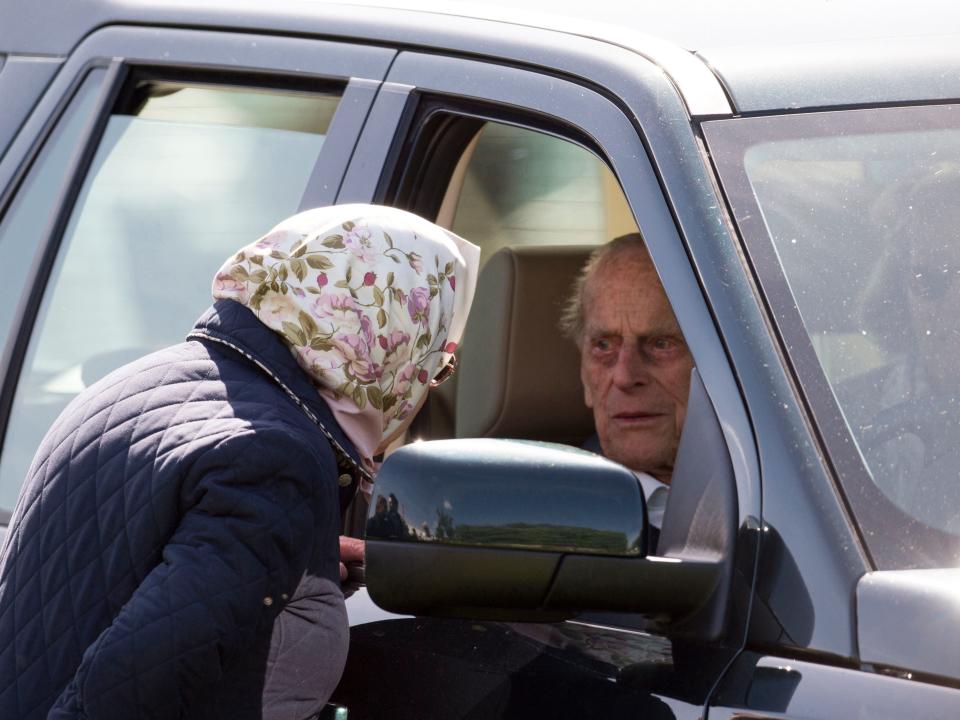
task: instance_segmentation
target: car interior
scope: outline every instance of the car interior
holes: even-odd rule
[[[591,246],[505,246],[488,259],[481,273],[467,331],[462,342],[456,379],[442,386],[428,398],[428,405],[412,434],[435,439],[450,437],[512,437],[580,445],[594,432],[591,414],[584,404],[579,375],[579,356],[574,344],[560,334],[556,323],[574,280],[592,250]]]
[[[495,121],[478,123],[474,117],[432,116],[428,110],[425,125],[442,123],[446,137],[455,139],[459,132],[473,133],[459,151],[452,145],[431,152],[456,156],[436,212],[435,222],[482,246],[482,268],[472,311],[461,347],[457,376],[433,393],[411,433],[411,439],[435,439],[451,437],[511,437],[581,445],[593,433],[592,417],[583,403],[577,348],[558,330],[558,321],[573,282],[592,250],[616,236],[637,230],[620,186],[605,164],[588,148],[559,135]],[[451,161],[425,157],[419,161],[442,178]],[[421,177],[420,198],[429,199],[431,182]],[[423,213],[431,212],[422,200],[411,200]]]

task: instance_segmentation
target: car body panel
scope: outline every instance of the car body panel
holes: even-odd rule
[[[889,37],[842,42],[811,42],[797,45],[753,47],[749,50],[734,47],[703,51],[701,55],[716,71],[727,88],[739,113],[755,113],[771,109],[792,110],[879,104],[902,104],[910,102],[946,101],[960,97],[960,59],[956,51],[960,35],[940,35],[916,38]],[[810,83],[810,77],[824,77],[822,82]],[[764,59],[757,63],[758,54]]]
[[[694,663],[664,638],[633,631],[578,623],[554,625],[422,618],[367,623],[351,628],[351,649],[343,679],[332,701],[348,708],[352,718],[392,717],[397,718],[546,717],[555,718],[610,717],[701,718],[703,702],[723,665],[713,665],[701,654]],[[378,692],[370,693],[369,678],[377,678]]]
[[[396,2],[329,3],[292,0],[281,4],[200,2],[146,3],[118,0],[94,0],[66,5],[28,0],[8,0],[8,20],[0,30],[0,52],[63,56],[70,52],[78,39],[105,25],[139,22],[176,27],[218,27],[245,32],[268,26],[285,33],[333,37],[366,37],[372,41],[407,46],[427,46],[448,51],[467,50],[472,54],[507,57],[500,39],[541,27],[584,33],[656,60],[680,90],[695,116],[717,115],[728,102],[719,86],[709,87],[706,68],[691,52],[702,52],[734,98],[769,98],[766,110],[810,107],[797,93],[825,96],[836,81],[814,49],[802,47],[816,41],[858,42],[878,39],[876,61],[857,63],[847,78],[861,88],[863,102],[883,103],[903,100],[903,87],[911,88],[907,99],[920,100],[942,90],[951,81],[930,72],[910,76],[912,84],[888,83],[904,66],[895,53],[882,60],[890,37],[916,37],[918,43],[936,42],[959,12],[929,0],[907,7],[887,1],[882,13],[876,4],[848,3],[797,4],[801,14],[787,12],[784,7],[755,2],[732,8],[696,0],[643,9],[602,2],[590,10],[600,22],[583,23],[581,7],[539,1],[520,10],[514,4],[453,6],[431,2],[402,3],[419,11],[398,8]],[[779,76],[767,70],[799,48],[787,68],[799,81],[778,94]],[[727,48],[751,46],[752,58],[744,69],[736,49],[729,55],[730,73],[723,63]],[[500,20],[495,33],[490,31],[489,19]],[[771,62],[759,59],[768,51]]]
[[[58,58],[14,56],[0,62],[0,96],[4,104],[4,111],[0,117],[0,159],[1,161],[10,143],[62,63]]]
[[[875,720],[893,720],[906,717],[920,717],[939,720],[955,718],[960,710],[960,690],[869,672],[812,661],[747,652],[740,657],[724,679],[709,710],[709,718],[727,720],[750,717],[759,720],[792,719],[819,720],[860,717]]]
[[[859,619],[858,645],[862,662],[883,667],[930,676],[937,675],[947,678],[960,677],[960,647],[944,639],[944,628],[954,626],[960,619],[960,569],[924,569],[920,570],[879,571],[865,574],[857,585],[857,607]]]
[[[76,39],[106,25],[145,21],[156,25],[210,27],[247,31],[260,27],[272,27],[287,33],[308,33],[326,37],[368,37],[372,42],[442,48],[453,51],[461,49],[474,54],[505,57],[510,54],[500,42],[538,34],[547,35],[530,15],[517,14],[510,24],[500,23],[493,33],[490,20],[475,12],[473,17],[453,16],[437,12],[413,12],[403,9],[315,2],[290,2],[267,6],[249,1],[226,5],[215,3],[142,5],[122,2],[87,2],[73,10],[56,9],[57,23],[51,23],[42,6],[23,13],[23,24],[45,23],[55,29],[41,41],[32,43],[30,52],[63,55],[69,53]],[[692,90],[694,114],[707,115],[723,114],[729,111],[728,100],[706,66],[691,54],[668,42],[624,27],[610,26],[584,30],[583,23],[573,23],[560,18],[553,22],[587,37],[603,38],[612,33],[610,47],[630,48],[632,52],[655,57],[679,85]],[[24,28],[15,22],[0,30],[0,47],[14,53],[28,52],[18,38]]]

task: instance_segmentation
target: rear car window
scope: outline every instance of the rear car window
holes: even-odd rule
[[[140,84],[123,111],[110,117],[66,230],[27,353],[8,426],[0,468],[0,507],[12,507],[33,455],[48,426],[76,394],[117,367],[152,350],[179,342],[209,303],[212,274],[232,251],[268,230],[281,219],[295,213],[321,151],[328,128],[340,98],[338,92],[320,93],[171,82],[151,82]]]

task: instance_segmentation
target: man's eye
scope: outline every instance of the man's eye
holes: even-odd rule
[[[606,355],[613,351],[616,349],[613,339],[609,338],[594,338],[591,343],[591,348],[594,354],[601,355]]]
[[[668,337],[657,337],[648,341],[647,346],[649,352],[662,356],[671,354],[680,350],[682,346],[676,339]]]

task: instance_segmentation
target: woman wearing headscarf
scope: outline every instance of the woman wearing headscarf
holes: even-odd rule
[[[339,579],[338,537],[343,510],[357,489],[372,481],[373,458],[405,431],[434,381],[446,372],[461,334],[475,286],[479,249],[445,230],[403,211],[366,204],[315,209],[292,217],[224,262],[213,283],[214,302],[182,344],[153,353],[112,373],[77,397],[49,430],[28,475],[0,561],[0,718],[310,718],[320,711],[339,680],[347,652],[348,628]]]

